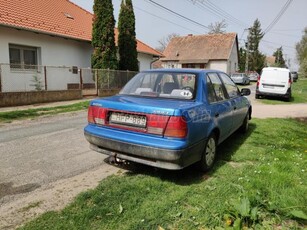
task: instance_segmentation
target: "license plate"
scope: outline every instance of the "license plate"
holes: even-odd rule
[[[263,85],[263,88],[268,88],[273,89],[275,87],[273,86],[267,85]]]
[[[145,128],[146,126],[146,116],[135,115],[131,114],[126,114],[124,113],[112,112],[109,121],[112,123],[124,125],[139,127]]]

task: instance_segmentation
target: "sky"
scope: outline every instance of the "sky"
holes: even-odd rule
[[[282,46],[285,59],[290,60],[289,68],[294,71],[298,69],[295,46],[302,38],[304,28],[307,27],[307,0],[166,0],[133,0],[133,4],[136,21],[136,38],[154,48],[160,46],[158,41],[170,34],[175,33],[184,36],[190,34],[198,35],[208,33],[208,27],[211,23],[220,22],[224,19],[227,25],[226,32],[237,32],[240,45],[244,45],[248,34],[247,29],[253,25],[254,21],[258,18],[261,24],[262,31],[267,31],[262,40],[259,48],[261,52],[268,56],[272,56],[276,49]],[[70,0],[88,11],[93,12],[93,0]],[[117,24],[121,0],[112,0],[114,11],[114,17]],[[285,9],[284,13],[280,14],[282,9]],[[280,20],[276,20],[278,15]]]

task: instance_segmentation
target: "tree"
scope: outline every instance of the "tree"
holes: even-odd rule
[[[283,67],[281,68],[287,67],[286,64],[285,60],[284,60],[282,47],[278,48],[273,54],[273,55],[275,58],[275,66],[278,67]]]
[[[300,77],[304,77],[307,78],[307,26],[304,30],[303,35],[301,41],[296,44],[296,53],[297,59],[299,63],[300,67],[299,69],[300,75]]]
[[[248,58],[249,62],[248,65],[249,66],[248,70],[250,70],[260,72],[265,65],[265,55],[262,54],[259,50],[259,44],[264,35],[264,34],[261,29],[261,25],[260,21],[256,18],[253,25],[249,30],[247,45],[248,53],[249,51]]]
[[[246,49],[245,49],[242,47],[240,47],[239,52],[239,65],[238,63],[239,70],[240,72],[244,72],[245,70],[246,54]]]
[[[177,37],[181,36],[180,35],[176,33],[172,33],[170,34],[166,36],[165,36],[158,41],[159,45],[160,46],[156,48],[158,51],[163,52],[166,48],[172,38]]]
[[[122,70],[138,71],[137,47],[136,35],[135,30],[135,17],[133,9],[132,0],[122,0],[121,5],[118,24],[118,28],[119,34],[118,38],[119,58],[119,69]]]
[[[214,24],[212,23],[208,26],[209,30],[208,34],[223,34],[227,31],[225,30],[227,26],[228,26],[225,21],[224,19],[220,22],[215,22]]]
[[[92,68],[103,69],[117,69],[117,60],[116,51],[114,30],[115,26],[115,21],[113,13],[113,9],[112,0],[94,0],[94,6],[93,8],[94,12],[94,16],[92,36],[92,45],[94,49],[92,56]]]

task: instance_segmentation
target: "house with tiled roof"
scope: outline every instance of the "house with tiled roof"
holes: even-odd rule
[[[273,56],[266,56],[266,65],[267,67],[271,67],[275,65],[275,57]]]
[[[89,68],[91,65],[91,56],[93,49],[91,45],[93,14],[85,10],[68,0],[0,0],[0,64],[7,63],[11,69],[9,70],[12,74],[11,80],[13,86],[21,84],[20,75],[14,78],[13,72],[19,69],[31,68],[31,66],[63,66],[83,68]],[[149,69],[153,61],[163,55],[143,42],[137,40],[137,47],[139,64],[140,70]],[[116,42],[118,33],[115,27]],[[72,77],[77,79],[77,75]]]
[[[238,41],[236,33],[226,33],[224,34],[216,34],[196,35],[192,35],[177,37],[172,38],[168,45],[163,53],[164,57],[160,59],[164,68],[195,68],[214,69],[223,71],[229,74],[237,71],[238,67]]]

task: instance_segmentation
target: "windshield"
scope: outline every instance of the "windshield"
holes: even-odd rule
[[[119,94],[132,95],[150,97],[168,98],[187,99],[185,100],[193,99],[195,94],[195,89],[196,75],[194,74],[188,73],[156,72],[141,72],[131,79],[120,92]]]

